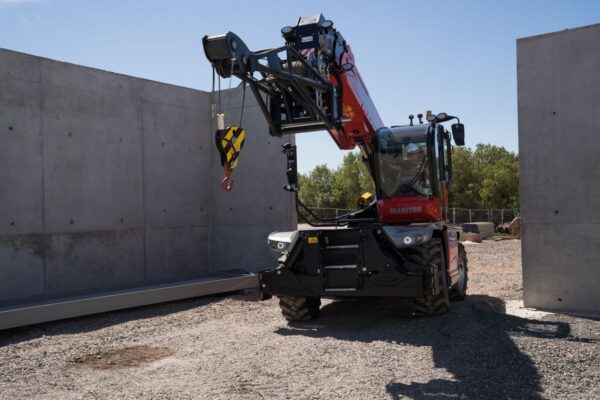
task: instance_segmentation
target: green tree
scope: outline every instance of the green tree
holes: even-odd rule
[[[357,200],[363,193],[368,192],[374,193],[374,185],[370,174],[364,162],[360,153],[350,152],[344,157],[341,165],[334,173],[334,194],[336,198],[340,200],[341,207],[346,208],[356,208]]]
[[[480,203],[483,208],[510,208],[519,206],[519,173],[518,156],[502,147],[486,144],[478,144],[473,154],[475,162],[475,166],[480,176],[481,187],[480,192]]]
[[[464,208],[515,208],[519,206],[519,165],[518,156],[502,147],[486,144],[478,144],[474,151],[467,148],[453,148],[453,184],[450,195],[450,206]]]
[[[340,201],[334,193],[334,173],[324,164],[316,166],[308,175],[299,174],[299,196],[303,203],[311,207],[326,208],[332,208],[339,207]]]
[[[374,193],[374,185],[370,174],[359,153],[350,152],[344,156],[341,166],[334,170],[330,170],[325,164],[316,167],[306,175],[302,174],[299,175],[299,182],[300,190],[299,195],[301,200],[310,207],[323,208],[343,208],[352,209],[356,208],[357,200],[363,193],[368,192]]]
[[[469,148],[454,147],[452,155],[453,184],[449,196],[449,203],[450,207],[468,208],[479,208],[480,198],[479,193],[481,189],[480,181],[475,168],[473,154]]]
[[[492,167],[484,170],[484,177],[482,183],[481,194],[482,206],[489,208],[515,208],[519,207],[519,178],[518,159],[514,160],[500,160]]]
[[[475,149],[455,147],[452,154],[453,174],[453,183],[450,193],[449,201],[450,207],[465,208],[519,208],[519,164],[518,155],[501,147],[488,144],[478,144]],[[304,203],[311,207],[326,208],[356,208],[357,198],[365,192],[374,192],[374,185],[369,172],[359,153],[351,152],[345,156],[341,165],[336,170],[331,170],[325,165],[319,165],[308,174],[299,176],[300,197]]]

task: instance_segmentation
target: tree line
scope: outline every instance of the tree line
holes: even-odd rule
[[[453,182],[449,198],[449,207],[466,208],[519,208],[519,164],[518,155],[502,147],[489,144],[478,144],[475,149],[454,147],[452,153]],[[366,192],[374,193],[374,185],[367,169],[363,162],[359,153],[350,152],[344,157],[340,166],[332,170],[324,164],[319,165],[306,174],[299,174],[299,197],[307,206],[321,208],[355,208],[359,196]]]

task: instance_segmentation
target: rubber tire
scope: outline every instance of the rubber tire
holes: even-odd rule
[[[460,301],[464,300],[467,294],[468,280],[468,265],[466,252],[463,243],[458,243],[458,258],[459,268],[460,274],[464,274],[464,279],[461,277],[456,285],[450,289],[449,297],[451,301]]]
[[[305,297],[283,296],[279,296],[279,304],[282,314],[286,320],[293,322],[304,321],[316,318],[318,316],[321,302],[320,301],[320,297]]]
[[[447,313],[449,309],[449,297],[447,284],[444,284],[444,289],[436,295],[431,294],[431,278],[428,267],[431,265],[437,265],[439,270],[446,271],[441,241],[438,239],[433,239],[419,246],[411,248],[411,253],[409,257],[411,261],[421,265],[427,272],[424,278],[424,291],[426,294],[423,298],[414,298],[414,305],[415,315],[422,316],[432,316]]]

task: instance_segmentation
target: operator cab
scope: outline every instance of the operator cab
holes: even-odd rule
[[[379,218],[384,224],[445,221],[448,217],[448,189],[452,180],[452,167],[450,134],[441,123],[456,118],[441,112],[436,116],[428,113],[426,124],[386,127],[376,130],[373,142],[373,164],[377,195],[377,205]],[[461,123],[452,125],[452,133],[457,145],[464,145],[464,128]]]
[[[382,128],[377,131],[377,138],[375,148],[377,155],[377,167],[379,182],[380,198],[386,198],[398,196],[409,196],[422,195],[429,196],[433,194],[430,173],[427,140],[427,132],[430,125],[418,125],[416,126],[405,126],[389,128]]]

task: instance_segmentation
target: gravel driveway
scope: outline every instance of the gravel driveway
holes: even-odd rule
[[[391,300],[324,301],[321,317],[309,323],[289,324],[282,319],[276,301],[257,302],[255,294],[201,298],[50,323],[0,332],[0,399],[128,399],[132,398],[173,399],[330,399],[334,398],[353,399],[511,398],[600,399],[600,321],[559,315],[530,319],[504,313],[504,303],[521,299],[520,241],[485,241],[481,244],[467,244],[470,272],[468,301],[453,303],[449,314],[433,318],[414,318],[406,305]]]

